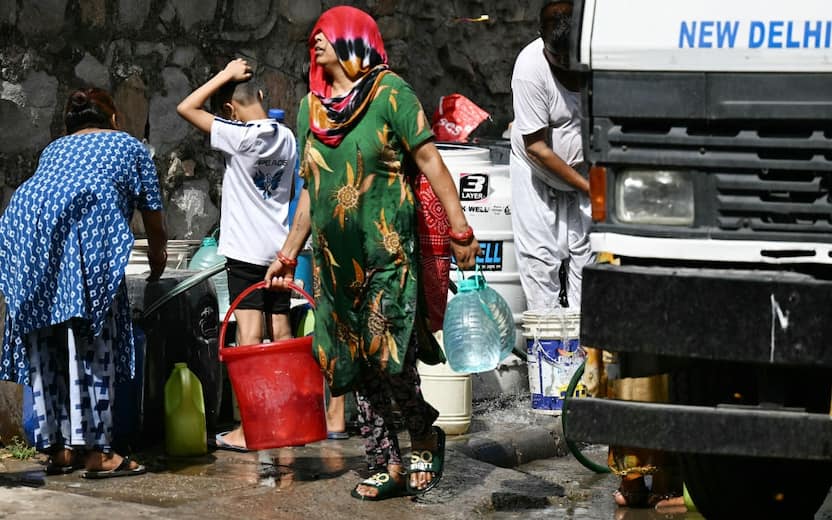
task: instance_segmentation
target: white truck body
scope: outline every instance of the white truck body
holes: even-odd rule
[[[758,0],[595,0],[585,2],[581,61],[595,70],[779,72],[827,72],[832,70],[832,3],[827,0],[794,0],[790,1]]]

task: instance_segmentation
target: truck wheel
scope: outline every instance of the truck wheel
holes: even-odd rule
[[[812,519],[826,498],[832,481],[832,464],[824,462],[777,459],[686,454],[682,456],[682,474],[689,492],[699,511],[706,519],[739,518],[765,518]]]
[[[737,518],[768,518],[811,519],[824,501],[832,484],[832,462],[755,457],[695,454],[681,454],[683,479],[698,510],[708,519]],[[762,391],[753,366],[718,363],[703,363],[672,373],[670,383],[671,400],[677,404],[712,406],[725,403],[747,405],[757,405]],[[812,413],[828,413],[829,399],[828,373],[811,374],[809,370],[786,379],[794,381],[792,393],[786,397],[784,405],[801,407]],[[705,435],[712,435],[718,443],[719,432],[701,432]],[[777,441],[777,432],[770,432],[773,448]],[[825,392],[819,392],[818,388],[826,388]]]

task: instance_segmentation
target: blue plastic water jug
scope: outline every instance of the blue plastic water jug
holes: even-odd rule
[[[297,258],[298,263],[295,269],[294,277],[296,281],[302,281],[302,288],[308,292],[312,292],[312,279],[313,281],[311,250],[306,249],[301,251]]]
[[[220,263],[224,265],[226,261],[225,257],[218,254],[217,250],[218,246],[217,241],[213,236],[208,236],[203,239],[200,249],[194,254],[188,266],[189,270],[201,271],[215,266]],[[219,312],[220,317],[224,317],[230,305],[229,300],[228,284],[226,271],[223,271],[211,277],[216,289]]]
[[[268,111],[268,117],[274,119],[279,122],[283,123],[285,120],[285,110],[278,108],[270,108]]]
[[[485,281],[481,276],[458,281],[458,293],[449,301],[443,323],[445,353],[450,366],[455,372],[466,373],[485,372],[496,368],[501,358],[501,346],[500,333],[497,323],[491,315],[482,296]]]
[[[487,307],[497,325],[500,335],[501,345],[500,360],[505,359],[514,349],[516,342],[516,328],[512,311],[507,301],[495,290],[488,285],[482,275],[478,274],[473,278],[482,278],[482,280],[477,280],[483,287],[479,290],[481,299]]]

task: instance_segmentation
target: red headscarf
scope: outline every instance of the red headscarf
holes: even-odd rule
[[[387,70],[387,56],[379,29],[374,19],[368,14],[354,7],[340,6],[329,9],[322,14],[313,28],[308,41],[310,52],[309,82],[310,86],[310,128],[319,140],[330,146],[337,146],[345,135],[360,118],[372,98],[379,81]],[[316,63],[314,38],[320,31],[332,45],[338,59],[348,78],[356,82],[351,91],[345,95],[335,98],[331,97],[331,85],[327,80],[324,69]]]

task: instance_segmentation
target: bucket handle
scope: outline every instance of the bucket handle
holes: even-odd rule
[[[250,286],[240,293],[240,294],[231,304],[228,309],[221,325],[219,340],[219,353],[221,361],[222,359],[222,351],[226,348],[232,348],[225,346],[225,337],[228,324],[233,312],[243,299],[253,292],[257,290],[265,288],[265,281],[260,281]],[[307,300],[312,308],[316,308],[314,300],[305,290],[291,282],[287,283],[289,289],[296,291]]]

